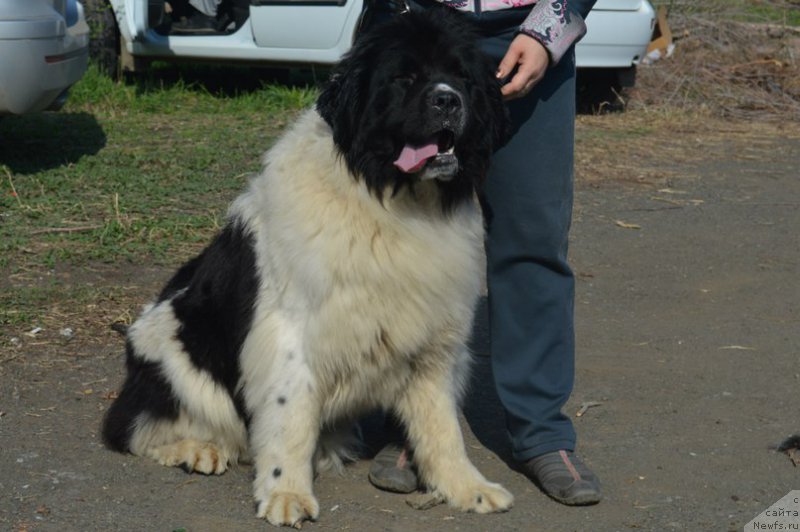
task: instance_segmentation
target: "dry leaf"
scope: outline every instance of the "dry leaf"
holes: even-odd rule
[[[737,345],[731,345],[727,346],[722,346],[718,349],[725,350],[751,350],[755,352],[756,348],[752,347]]]
[[[588,401],[590,402],[585,402],[581,404],[580,409],[575,413],[576,417],[582,417],[589,409],[594,407],[601,406],[603,403],[592,401]]]
[[[414,509],[421,510],[427,510],[441,504],[445,503],[444,497],[439,494],[430,492],[428,493],[415,494],[408,497],[405,502]]]
[[[615,225],[616,225],[623,228],[630,229],[637,229],[637,230],[641,228],[641,226],[636,224],[627,223],[620,220],[615,220]]]

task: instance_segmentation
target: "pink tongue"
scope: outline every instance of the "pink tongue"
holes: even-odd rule
[[[398,159],[393,164],[405,173],[413,173],[421,169],[427,160],[438,153],[438,147],[436,143],[432,143],[418,147],[413,147],[409,145],[405,145]]]

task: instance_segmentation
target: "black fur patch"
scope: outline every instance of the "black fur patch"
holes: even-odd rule
[[[240,377],[239,356],[242,346],[251,326],[258,285],[253,237],[246,232],[241,224],[233,223],[227,226],[201,255],[179,270],[167,286],[173,293],[182,288],[187,289],[172,300],[173,309],[182,326],[178,336],[195,366],[208,372],[215,380],[226,388],[233,399],[240,414],[244,419],[243,405],[235,390]]]

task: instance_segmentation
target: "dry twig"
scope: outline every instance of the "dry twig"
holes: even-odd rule
[[[86,225],[88,226],[64,227],[52,227],[35,230],[30,233],[31,235],[35,235],[51,233],[69,233],[86,231],[98,229],[104,226],[100,225]]]

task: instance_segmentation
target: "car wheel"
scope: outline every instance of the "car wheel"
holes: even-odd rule
[[[114,14],[110,5],[106,0],[83,0],[87,22],[90,27],[90,40],[89,51],[91,60],[96,64],[101,71],[116,80],[121,77],[120,54],[120,35]]]
[[[624,111],[627,101],[626,90],[632,88],[635,84],[635,77],[636,73],[635,66],[623,69],[579,69],[577,76],[577,102],[578,112],[592,114]]]

